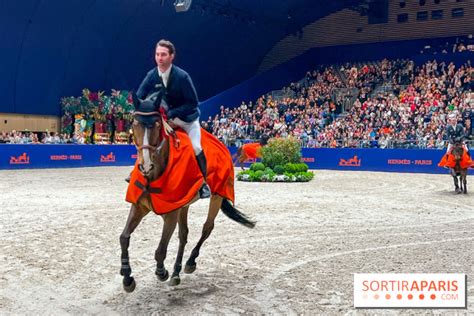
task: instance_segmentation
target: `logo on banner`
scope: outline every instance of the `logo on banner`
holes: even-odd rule
[[[138,155],[136,154],[132,154],[131,157],[133,159],[137,159],[138,157]]]
[[[82,155],[50,155],[50,160],[54,161],[58,161],[75,160],[82,160]]]
[[[66,155],[50,155],[50,160],[58,161],[59,160],[68,160],[68,156]]]
[[[387,163],[390,165],[410,165],[411,163],[411,161],[407,159],[388,159]]]
[[[30,157],[25,153],[23,153],[23,154],[17,157],[13,156],[10,156],[10,160],[9,163],[12,164],[29,164],[30,162]]]
[[[112,153],[114,152],[110,152],[107,156],[101,155],[100,162],[113,162],[117,161],[115,159],[115,155]]]
[[[390,165],[413,165],[411,164],[418,165],[426,165],[430,166],[434,163],[433,162],[432,160],[418,160],[400,159],[388,159],[387,162]]]
[[[339,166],[352,167],[360,167],[361,165],[361,159],[356,156],[358,155],[355,155],[355,156],[351,158],[346,160],[341,158],[339,162]]]
[[[354,307],[359,308],[466,308],[466,274],[415,274],[354,274]]]
[[[302,161],[305,162],[315,162],[315,158],[313,157],[302,157]]]

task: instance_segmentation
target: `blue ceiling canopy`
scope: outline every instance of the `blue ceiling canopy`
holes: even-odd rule
[[[0,101],[0,112],[15,113],[60,115],[59,99],[64,96],[79,95],[84,87],[93,90],[127,89],[136,90],[148,70],[155,66],[153,55],[156,42],[162,38],[170,39],[177,48],[175,63],[190,73],[196,86],[200,99],[204,100],[255,75],[264,56],[280,39],[301,29],[307,24],[345,7],[354,7],[362,2],[357,0],[297,0],[285,1],[263,0],[193,0],[187,12],[176,12],[173,0],[119,0],[111,1],[89,0],[21,0],[0,0]]]

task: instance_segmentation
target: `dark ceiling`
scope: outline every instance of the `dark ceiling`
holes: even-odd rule
[[[348,6],[354,6],[360,1],[352,0],[331,1],[309,0],[277,1],[273,0],[194,0],[188,12],[176,13],[172,1],[163,0],[0,0],[0,112],[59,115],[59,97],[80,94],[82,89],[86,87],[92,90],[127,89],[136,89],[147,71],[154,67],[153,54],[155,42],[163,37],[175,43],[177,50],[175,63],[189,72],[195,83],[200,99],[204,100],[253,76],[264,56],[278,40],[317,19]]]

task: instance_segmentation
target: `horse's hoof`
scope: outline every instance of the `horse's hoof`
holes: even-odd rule
[[[128,293],[130,293],[134,291],[136,287],[136,283],[133,277],[130,277],[130,278],[128,281],[125,277],[123,280],[123,286],[124,290]]]
[[[184,273],[189,274],[193,273],[196,269],[196,264],[192,265],[190,265],[186,264],[184,268]]]
[[[463,194],[467,194],[467,191],[463,191]]]
[[[164,282],[169,279],[169,274],[168,270],[165,269],[165,273],[163,275],[157,272],[155,273],[157,276],[159,280],[159,281]]]
[[[172,276],[169,283],[170,286],[176,286],[180,284],[180,277],[178,276]]]

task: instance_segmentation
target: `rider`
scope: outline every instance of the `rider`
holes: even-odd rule
[[[463,125],[457,123],[457,118],[455,113],[453,113],[448,116],[448,123],[446,131],[446,134],[449,142],[446,154],[450,154],[452,150],[455,143],[459,142],[462,144],[463,148],[465,151],[469,156],[470,158],[470,154],[468,146],[464,143],[465,133]]]
[[[155,50],[155,61],[157,66],[148,72],[137,92],[138,98],[144,99],[154,92],[164,91],[161,107],[166,114],[169,122],[182,128],[189,136],[200,169],[204,177],[204,183],[200,189],[199,192],[201,198],[210,198],[210,189],[206,182],[207,170],[207,161],[201,146],[201,128],[199,122],[200,111],[198,106],[199,102],[195,88],[189,74],[172,63],[175,57],[175,46],[169,41],[161,39],[156,45]]]

